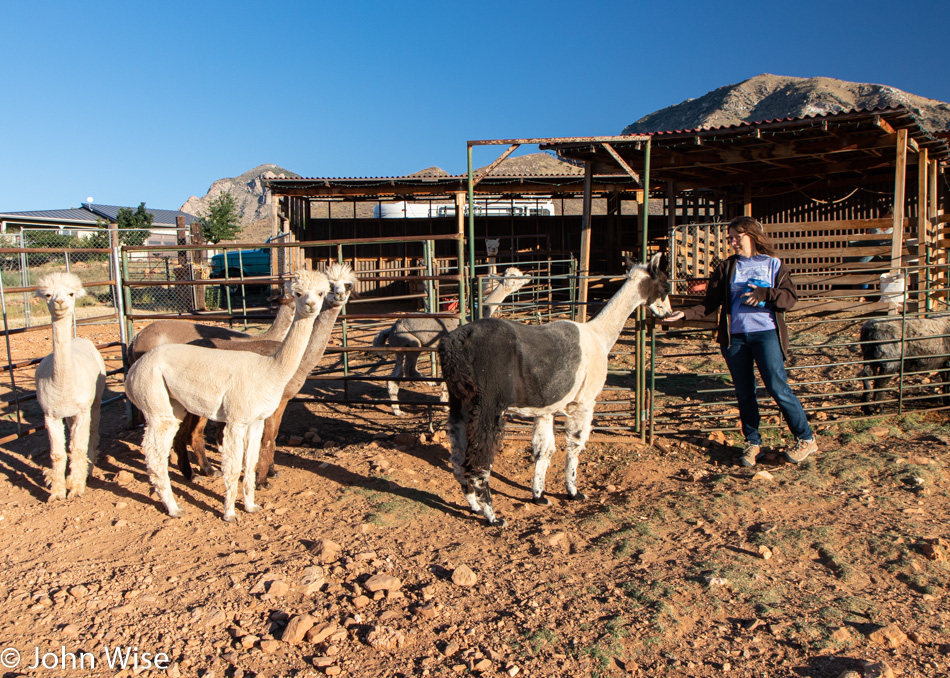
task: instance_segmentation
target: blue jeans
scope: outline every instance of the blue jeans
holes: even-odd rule
[[[790,430],[798,439],[810,440],[814,437],[802,405],[789,387],[779,340],[775,330],[730,335],[730,346],[722,351],[732,377],[737,397],[743,436],[749,444],[761,445],[761,437],[759,433],[760,414],[756,397],[756,388],[754,367],[756,365],[767,390],[779,407]]]

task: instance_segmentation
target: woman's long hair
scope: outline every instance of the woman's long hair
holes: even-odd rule
[[[773,245],[764,232],[762,225],[755,218],[748,216],[740,216],[735,218],[729,223],[728,228],[740,234],[748,234],[752,240],[757,254],[764,254],[770,256],[775,256],[775,250]]]

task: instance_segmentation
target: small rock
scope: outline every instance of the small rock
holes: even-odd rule
[[[135,479],[132,473],[126,470],[122,470],[115,474],[113,480],[116,484],[123,485],[130,483]]]
[[[289,621],[282,634],[281,638],[285,643],[295,644],[301,641],[304,637],[309,629],[314,626],[316,620],[308,614],[303,614],[292,617]]]
[[[339,544],[328,539],[320,539],[314,544],[313,550],[316,560],[321,563],[329,563],[334,562],[339,559],[342,548]]]
[[[771,549],[767,546],[763,545],[759,545],[757,549],[757,553],[758,557],[764,560],[768,560],[772,558],[772,553]]]
[[[885,660],[880,662],[866,662],[864,669],[864,678],[894,678],[894,674],[893,670]]]
[[[287,440],[287,444],[290,446],[295,447],[301,446],[305,439],[299,435],[290,435]]]
[[[401,581],[397,578],[386,574],[377,574],[369,578],[363,585],[369,592],[374,592],[383,590],[390,591],[398,590],[402,585]]]
[[[285,597],[289,591],[289,585],[281,579],[272,581],[266,592],[273,597]]]
[[[548,546],[554,548],[569,548],[570,544],[570,541],[567,533],[563,531],[559,531],[550,536],[546,541]]]
[[[774,477],[771,473],[765,470],[760,470],[753,475],[752,479],[760,481],[773,481]]]
[[[837,643],[845,643],[851,640],[851,635],[846,627],[837,627],[830,635],[832,640]]]
[[[418,606],[413,609],[414,614],[429,620],[436,618],[438,614],[438,610],[434,604],[429,604],[422,606]]]
[[[447,643],[445,647],[442,652],[445,657],[451,657],[459,651],[460,647],[458,643],[452,641]]]
[[[899,647],[907,641],[907,636],[897,625],[893,623],[876,630],[869,635],[869,639],[873,642],[886,644],[889,648],[894,649]]]
[[[335,658],[328,656],[318,656],[313,658],[312,663],[316,668],[324,668],[333,665],[335,662]]]
[[[252,648],[260,640],[259,636],[249,634],[241,637],[240,641],[243,648],[247,650]]]
[[[492,669],[493,666],[492,661],[486,658],[476,663],[472,668],[473,671],[480,673],[488,671]]]
[[[62,634],[67,637],[72,638],[78,638],[79,634],[79,627],[75,624],[69,624],[62,628]]]
[[[77,599],[82,598],[88,594],[88,591],[86,587],[82,585],[78,585],[69,588],[68,593],[73,597]]]
[[[873,426],[865,430],[868,434],[876,438],[890,435],[890,430],[888,427],[878,426]]]
[[[709,587],[718,587],[731,588],[732,584],[727,578],[719,577],[708,576],[704,578],[706,582]]]
[[[275,640],[264,640],[260,642],[260,649],[266,654],[273,654],[280,650],[280,642]]]
[[[367,596],[363,595],[359,595],[352,600],[353,604],[356,609],[361,609],[367,606],[372,601]]]
[[[306,640],[311,643],[316,644],[321,643],[341,629],[336,622],[326,622],[317,624],[309,629],[306,634]]]
[[[472,587],[476,585],[477,581],[477,576],[468,566],[463,564],[458,566],[453,572],[452,576],[452,580],[456,585],[464,587]]]
[[[405,635],[401,632],[391,627],[385,626],[375,626],[367,636],[367,641],[369,645],[378,650],[393,650],[403,646],[406,641]]]

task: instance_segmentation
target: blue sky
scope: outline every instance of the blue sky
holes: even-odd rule
[[[473,3],[433,2],[177,2],[43,2],[5,4],[0,66],[5,93],[0,113],[0,212],[76,207],[90,195],[97,203],[176,209],[191,195],[204,195],[214,180],[238,175],[262,163],[274,163],[305,176],[376,176],[408,174],[435,164],[454,174],[466,170],[466,140],[615,134],[645,114],[762,73],[804,77],[820,76],[889,85],[926,98],[950,101],[945,45],[950,3],[942,1],[762,3],[758,2],[484,1]],[[493,161],[502,148],[479,149],[476,165]]]

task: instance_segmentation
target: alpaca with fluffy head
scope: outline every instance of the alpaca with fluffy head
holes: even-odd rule
[[[35,376],[37,400],[43,412],[50,443],[51,467],[45,474],[50,488],[49,501],[82,495],[98,454],[100,406],[105,384],[106,371],[104,361],[93,343],[87,339],[72,337],[72,322],[76,300],[84,296],[85,291],[79,278],[71,273],[59,272],[46,275],[39,281],[36,296],[46,301],[51,315],[53,352],[39,363]],[[64,420],[68,422],[70,431],[69,450],[70,474],[66,477],[67,454]]]
[[[284,412],[290,400],[299,393],[310,373],[323,357],[335,322],[342,308],[354,292],[359,281],[348,264],[334,263],[328,267],[326,273],[329,279],[330,289],[321,311],[315,320],[311,337],[297,370],[285,387],[278,409],[265,420],[256,475],[257,488],[266,486],[270,475],[276,475],[273,469],[276,438]],[[179,467],[185,477],[191,479],[191,473],[186,445],[190,444],[200,466],[209,467],[204,442],[204,430],[207,420],[188,413],[175,438],[174,445],[179,461]],[[263,355],[272,355],[279,347],[279,343],[272,341],[231,341],[212,339],[193,343],[198,345],[232,351],[248,351]]]
[[[410,317],[398,320],[390,327],[378,333],[373,342],[373,347],[381,347],[387,345],[397,348],[410,348],[435,347],[442,338],[458,327],[460,323],[458,318],[416,318]],[[481,317],[491,317],[497,310],[505,299],[520,290],[531,278],[513,266],[506,270],[500,282],[483,301],[484,308]],[[394,369],[390,376],[391,379],[407,376],[419,379],[425,379],[416,367],[419,355],[417,352],[396,353]],[[399,383],[395,381],[387,381],[387,387],[392,404],[393,415],[399,416],[403,414],[399,406],[395,401],[398,397]],[[447,400],[446,393],[443,388],[443,401]]]
[[[450,332],[439,344],[439,358],[450,396],[450,412],[447,425],[452,450],[451,457],[455,475],[473,512],[481,513],[493,526],[506,524],[494,512],[489,489],[489,479],[493,462],[503,438],[506,411],[534,418],[533,447],[535,471],[532,489],[533,503],[548,504],[544,495],[546,471],[555,448],[553,420],[556,413],[566,415],[567,460],[565,471],[566,493],[571,500],[587,498],[577,490],[576,478],[579,456],[590,434],[594,406],[606,380],[609,354],[627,319],[637,307],[645,304],[658,317],[670,316],[669,285],[658,254],[645,266],[636,266],[628,271],[626,281],[595,318],[585,323],[561,320],[535,327],[497,318],[481,319]]]
[[[265,420],[278,408],[285,386],[297,370],[310,339],[316,317],[329,291],[329,283],[325,274],[315,271],[298,271],[294,275],[295,316],[287,336],[273,355],[262,356],[251,352],[227,352],[194,345],[168,344],[151,349],[130,368],[126,381],[126,393],[147,420],[142,446],[151,482],[172,517],[182,515],[171,490],[168,474],[168,459],[175,434],[187,412],[225,424],[221,464],[225,487],[224,519],[230,523],[236,521],[235,506],[237,488],[243,465],[244,479],[243,491],[245,512],[254,513],[260,508],[254,502],[255,472]]]

